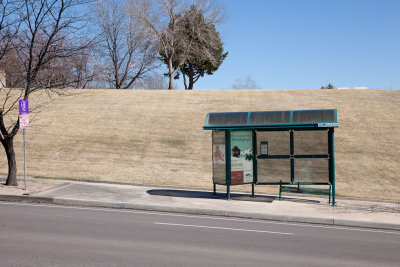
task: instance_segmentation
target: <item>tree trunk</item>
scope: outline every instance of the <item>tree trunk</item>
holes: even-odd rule
[[[172,90],[174,89],[174,75],[175,74],[171,73],[169,75],[169,88],[167,89]]]
[[[189,71],[188,75],[189,79],[189,85],[188,90],[192,90],[194,85],[194,74],[193,67],[190,63],[189,66]]]
[[[16,177],[17,172],[17,168],[15,154],[13,144],[13,137],[10,138],[6,138],[2,143],[5,150],[7,156],[8,166],[8,176],[6,181],[6,185],[12,186],[16,186],[18,185],[17,180],[17,175]]]
[[[167,89],[172,90],[174,89],[174,79],[175,73],[174,75],[173,67],[172,58],[169,58],[168,61],[169,77],[169,88]]]
[[[194,85],[193,79],[190,75],[189,78],[189,85],[188,90],[192,90]]]
[[[188,89],[186,81],[186,75],[184,71],[185,70],[181,70],[183,78],[185,89],[186,91]]]

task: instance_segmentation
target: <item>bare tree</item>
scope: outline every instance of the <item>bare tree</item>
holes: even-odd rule
[[[9,49],[12,39],[18,31],[19,26],[21,21],[17,19],[16,16],[17,11],[21,8],[21,3],[18,1],[4,0],[0,0],[0,61]]]
[[[6,82],[5,78],[7,74],[5,68],[6,66],[4,58],[10,50],[12,40],[18,32],[19,27],[21,22],[18,18],[17,14],[18,10],[22,7],[22,2],[18,1],[4,0],[0,0],[0,69],[2,77],[0,84],[0,88],[6,86]]]
[[[2,71],[4,75],[4,82],[3,87],[12,88],[18,88],[23,87],[24,76],[24,72],[23,67],[20,61],[19,60],[18,55],[15,50],[11,47],[8,47],[6,52],[0,60],[0,68]],[[5,88],[2,90],[6,90]]]
[[[157,42],[158,48],[162,56],[168,67],[169,85],[169,89],[174,89],[174,79],[190,53],[197,46],[193,46],[194,38],[186,38],[185,34],[184,23],[180,23],[183,19],[184,13],[189,9],[184,0],[130,0],[130,10],[131,14],[142,22],[147,33]],[[217,1],[211,1],[203,0],[192,3],[203,13],[204,23],[198,24],[192,24],[197,26],[192,32],[197,34],[201,32],[202,27],[211,24],[216,24],[222,22],[224,13],[222,8],[219,6]],[[207,50],[205,54],[207,57]]]
[[[21,2],[22,6],[19,10],[20,26],[18,34],[12,40],[12,54],[17,62],[16,66],[21,69],[21,74],[22,80],[20,84],[22,88],[14,88],[2,89],[0,97],[0,141],[4,147],[8,162],[8,175],[6,185],[17,185],[16,177],[17,169],[13,141],[19,129],[19,123],[17,109],[17,104],[20,99],[28,100],[31,94],[45,90],[48,93],[54,92],[60,94],[60,91],[53,89],[59,86],[66,86],[65,75],[58,71],[57,66],[62,59],[70,58],[77,53],[88,47],[88,43],[83,44],[79,41],[83,36],[79,35],[81,34],[84,26],[84,18],[78,15],[79,6],[87,2],[84,0],[25,0]]]
[[[92,46],[77,52],[76,54],[68,58],[69,64],[71,67],[71,76],[73,82],[70,84],[73,88],[80,89],[85,89],[90,87],[92,82],[99,76],[98,72],[99,68],[95,62],[94,50]]]
[[[156,67],[155,62],[157,58],[157,52],[154,48],[154,42],[147,35],[143,28],[142,24],[137,21],[133,16],[126,12],[126,7],[123,1],[117,0],[104,1],[96,0],[94,9],[96,16],[96,23],[100,31],[100,40],[101,48],[99,52],[102,58],[107,81],[111,88],[122,89],[126,89],[131,87],[135,80],[139,78]]]
[[[232,89],[260,89],[260,88],[257,84],[251,77],[252,76],[248,76],[245,78],[237,78],[232,86]]]
[[[168,83],[167,83],[164,75],[160,73],[156,72],[154,72],[150,74],[140,78],[135,81],[134,86],[135,89],[158,90],[168,89]]]

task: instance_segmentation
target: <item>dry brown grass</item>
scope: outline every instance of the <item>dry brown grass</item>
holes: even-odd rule
[[[335,133],[337,194],[344,196],[379,199],[399,200],[400,192],[400,158],[398,154],[400,147],[400,90],[254,90],[214,91],[158,91],[86,90],[80,95],[65,98],[53,104],[40,114],[39,119],[31,123],[31,128],[27,130],[28,150],[28,172],[29,176],[96,180],[158,185],[171,185],[212,189],[211,170],[211,132],[202,129],[207,112],[337,108],[340,126]],[[18,175],[23,175],[23,154],[22,135],[20,132],[15,143],[19,166]],[[7,170],[5,157],[2,153],[0,173],[5,174]],[[259,186],[256,190],[260,192],[266,186]],[[248,187],[235,187],[235,190],[241,188],[248,190]],[[38,100],[32,99],[31,106]]]

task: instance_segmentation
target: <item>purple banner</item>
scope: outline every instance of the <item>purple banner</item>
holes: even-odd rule
[[[28,100],[19,100],[19,114],[29,114],[29,107]]]

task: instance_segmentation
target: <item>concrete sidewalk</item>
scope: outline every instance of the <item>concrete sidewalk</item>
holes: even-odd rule
[[[257,195],[253,198],[248,194],[232,193],[232,201],[226,201],[224,192],[213,195],[211,191],[205,191],[189,190],[154,187],[82,182],[63,181],[55,188],[27,195],[0,195],[0,201],[18,201],[47,203],[96,207],[121,208],[152,211],[175,212],[205,215],[227,216],[254,219],[264,219],[291,222],[308,223],[342,226],[353,226],[395,230],[400,231],[400,205],[393,203],[353,200],[337,198],[337,204],[334,208],[328,204],[328,198],[306,197],[294,195],[284,197],[282,201],[278,200],[277,196],[263,195]]]

